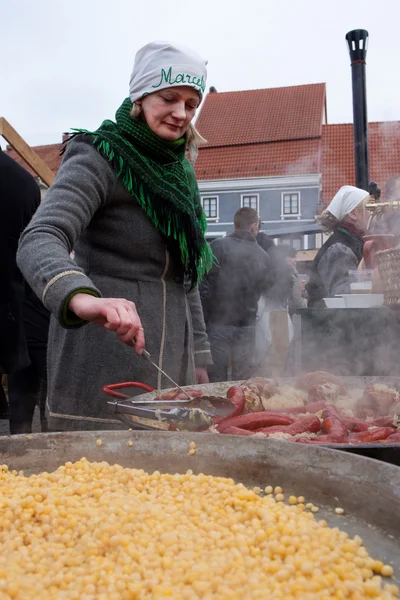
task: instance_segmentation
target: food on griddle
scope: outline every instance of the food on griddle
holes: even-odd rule
[[[277,385],[273,380],[260,377],[256,377],[243,382],[240,387],[244,390],[245,396],[245,407],[244,412],[256,412],[263,409],[263,403],[271,398],[277,391]]]
[[[333,402],[343,395],[343,386],[332,382],[327,382],[327,383],[315,385],[311,386],[308,390],[308,401],[309,403],[321,401],[328,402]]]
[[[321,371],[315,371],[317,372],[303,373],[297,378],[295,386],[296,388],[304,390],[308,392],[311,388],[315,386],[319,386],[327,384],[333,384],[338,387],[341,391],[342,395],[346,393],[346,387],[342,381],[337,377],[327,372]]]
[[[359,536],[352,538],[338,528],[329,528],[325,521],[315,519],[319,507],[293,496],[289,505],[284,503],[284,490],[278,486],[273,490],[275,495],[261,497],[261,488],[250,490],[230,479],[205,475],[148,473],[102,462],[94,463],[82,459],[74,464],[68,463],[53,473],[43,473],[29,477],[10,473],[5,466],[0,471],[0,504],[2,508],[0,539],[1,600],[36,600],[122,600],[154,598],[225,600],[267,598],[325,600],[343,598],[393,600],[398,597],[398,588],[392,583],[384,583],[380,575],[393,575],[393,568],[369,555]]]
[[[386,385],[378,384],[374,384],[374,385],[367,387],[357,406],[358,415],[362,418],[382,416],[389,415],[391,410],[397,405],[400,399],[399,393]]]

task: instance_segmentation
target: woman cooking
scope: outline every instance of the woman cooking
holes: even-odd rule
[[[350,281],[349,270],[356,270],[363,257],[363,240],[368,222],[368,215],[365,205],[369,197],[369,192],[352,186],[343,186],[337,193],[327,208],[322,214],[319,221],[325,233],[332,234],[320,249],[313,262],[310,279],[306,287],[308,295],[308,308],[315,308],[324,307],[323,297],[333,297],[337,294],[350,293]]]
[[[106,119],[96,131],[79,130],[68,141],[64,158],[56,178],[43,203],[21,238],[18,254],[18,264],[29,283],[52,314],[48,355],[48,404],[50,428],[59,430],[117,428],[122,426],[108,410],[102,388],[107,383],[130,380],[142,381],[155,387],[170,387],[168,380],[161,379],[157,371],[140,355],[145,345],[153,360],[181,385],[208,381],[206,367],[211,361],[199,297],[196,284],[212,264],[212,255],[204,236],[206,221],[201,205],[193,168],[186,156],[187,151],[194,157],[200,137],[191,123],[205,91],[206,63],[193,50],[163,42],[152,42],[138,51],[130,81],[129,94],[117,111],[115,122]],[[75,261],[70,258],[72,248],[75,252]]]

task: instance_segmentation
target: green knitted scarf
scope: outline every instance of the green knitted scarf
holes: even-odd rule
[[[132,101],[127,97],[116,112],[116,122],[105,120],[97,130],[92,132],[84,129],[73,129],[74,135],[83,134],[92,136],[94,146],[111,165],[117,177],[126,189],[136,200],[157,229],[165,237],[167,246],[173,255],[181,259],[185,273],[194,287],[212,266],[213,254],[204,236],[207,226],[206,217],[201,205],[200,197],[193,167],[185,155],[185,138],[172,142],[166,141],[154,134],[143,120],[131,118]]]

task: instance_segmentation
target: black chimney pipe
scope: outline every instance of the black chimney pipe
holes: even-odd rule
[[[366,91],[366,75],[365,71],[368,40],[369,35],[367,30],[362,29],[358,29],[347,32],[346,39],[348,44],[351,61],[353,101],[353,116],[354,146],[356,181],[356,186],[360,188],[368,191],[369,181],[368,129]]]

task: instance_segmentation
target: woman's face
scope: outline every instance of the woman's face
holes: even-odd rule
[[[178,86],[171,88],[161,90],[148,95],[136,102],[141,105],[144,117],[151,130],[162,139],[174,141],[180,138],[185,134],[187,129],[195,114],[197,108],[200,102],[200,98],[198,94],[192,87],[186,86]]]

